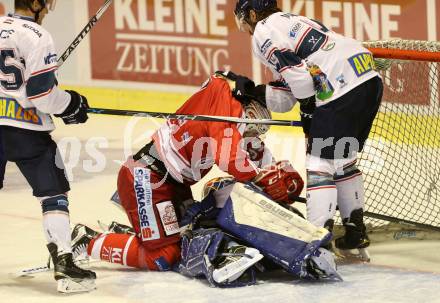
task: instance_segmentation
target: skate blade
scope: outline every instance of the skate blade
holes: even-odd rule
[[[335,249],[336,263],[340,265],[348,264],[363,263],[369,263],[371,259],[368,250],[365,248],[358,248],[360,249],[347,250]]]
[[[221,268],[217,269],[213,271],[213,278],[215,282],[220,283],[227,281],[231,282],[239,278],[243,273],[243,272],[262,259],[264,257],[259,252],[250,258],[246,257],[242,257],[236,261],[228,264]]]
[[[56,282],[58,283],[57,288],[58,292],[63,293],[73,293],[88,292],[93,290],[96,289],[95,279],[89,279],[77,280],[77,281],[70,279],[61,279]]]

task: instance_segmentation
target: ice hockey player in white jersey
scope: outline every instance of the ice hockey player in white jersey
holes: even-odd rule
[[[237,24],[241,30],[252,34],[252,46],[254,54],[273,74],[277,85],[241,86],[240,95],[255,95],[254,99],[266,103],[268,108],[273,111],[284,112],[290,111],[295,103],[299,100],[304,133],[308,139],[306,164],[307,174],[307,218],[314,224],[332,229],[335,210],[338,205],[346,231],[345,236],[336,240],[336,246],[344,250],[367,247],[369,242],[363,221],[364,193],[362,174],[356,165],[358,152],[362,150],[381,102],[383,87],[382,81],[375,69],[372,54],[357,41],[335,33],[319,22],[305,17],[282,12],[277,6],[277,0],[239,0],[236,5],[235,12]]]
[[[6,164],[7,163],[4,156],[3,147],[3,143],[1,129],[0,130],[0,191],[3,187],[3,184],[5,172]]]
[[[74,91],[64,91],[57,86],[56,73],[57,67],[57,53],[50,33],[43,28],[41,24],[48,11],[54,8],[55,0],[15,0],[15,13],[0,17],[0,68],[1,72],[0,91],[0,131],[2,136],[4,156],[7,161],[15,162],[31,187],[34,195],[39,200],[42,207],[44,232],[48,243],[48,249],[54,260],[54,276],[57,281],[59,291],[64,292],[87,291],[93,289],[96,277],[94,272],[79,268],[73,262],[71,250],[68,202],[67,194],[70,188],[64,172],[62,161],[57,153],[57,145],[52,139],[50,133],[55,128],[50,114],[63,119],[65,124],[85,123],[87,119],[87,99]]]

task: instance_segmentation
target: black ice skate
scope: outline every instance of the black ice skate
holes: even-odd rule
[[[363,222],[363,209],[356,209],[351,213],[350,217],[343,220],[343,224],[345,228],[345,235],[335,240],[335,245],[338,250],[339,254],[346,258],[357,258],[359,261],[368,262],[370,261],[370,257],[366,248],[370,245],[370,241],[367,234],[365,225]],[[354,253],[350,250],[357,250],[359,253]]]
[[[82,224],[77,224],[74,228],[71,235],[72,243],[72,249],[74,260],[77,261],[88,260],[87,249],[89,244],[91,240],[99,235],[99,233],[86,226]]]
[[[53,243],[49,243],[47,246],[53,261],[54,267],[54,277],[58,284],[57,289],[60,292],[64,293],[87,292],[92,290],[96,288],[95,281],[96,275],[93,271],[85,270],[79,267],[74,263],[72,253],[69,253],[58,255],[57,249],[57,245]]]

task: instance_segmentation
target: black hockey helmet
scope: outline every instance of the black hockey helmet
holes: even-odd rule
[[[45,7],[49,10],[54,10],[56,2],[56,0],[37,0],[44,9]],[[32,2],[33,4],[34,0],[15,0],[16,7],[17,6],[22,6],[20,7],[26,6],[32,10]]]
[[[256,12],[260,12],[268,9],[277,7],[277,0],[238,0],[235,8],[234,13],[237,25],[241,31],[243,29],[243,25],[246,21],[244,20],[249,17],[250,10],[254,10]]]

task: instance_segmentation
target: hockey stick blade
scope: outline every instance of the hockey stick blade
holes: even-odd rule
[[[267,125],[290,126],[294,126],[298,127],[302,126],[300,121],[277,120],[267,119],[250,119],[233,117],[223,116],[195,115],[190,115],[170,113],[154,112],[132,111],[111,109],[97,108],[91,108],[87,110],[89,113],[98,114],[114,115],[123,116],[132,116],[147,117],[167,119],[188,120],[196,121],[219,122],[239,123],[254,124]]]
[[[50,271],[50,268],[47,266],[40,266],[42,267],[37,267],[25,269],[19,271],[14,273],[9,273],[8,275],[9,277],[14,279],[21,278],[33,278],[33,275],[36,274]]]
[[[52,268],[46,265],[47,266],[42,266],[24,269],[16,272],[14,273],[9,273],[8,275],[9,277],[14,279],[21,278],[33,278],[33,275],[46,272],[53,270]],[[100,260],[83,259],[75,262],[75,264],[80,265],[90,264],[93,263],[100,262]]]
[[[105,2],[100,8],[97,12],[89,21],[86,25],[76,37],[60,57],[58,60],[58,67],[59,67],[63,64],[76,48],[84,38],[91,30],[93,28],[104,13],[111,4],[113,0],[106,0]]]

